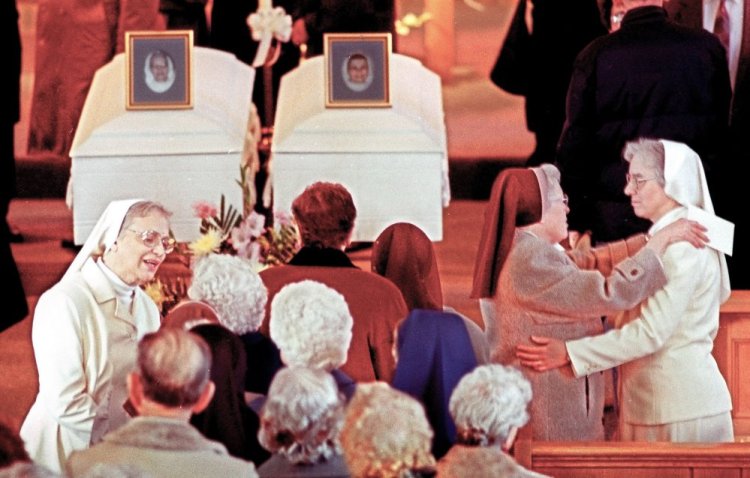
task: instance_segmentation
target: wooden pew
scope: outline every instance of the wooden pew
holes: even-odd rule
[[[713,354],[730,390],[733,406],[732,415],[734,426],[735,436],[750,436],[750,290],[733,290],[730,299],[721,306],[719,330],[714,342]]]
[[[520,430],[514,449],[514,456],[521,465],[529,469],[558,478],[750,478],[750,442],[714,444],[693,444],[626,442],[532,442],[530,426],[526,426]],[[734,290],[729,300],[721,306],[720,327],[714,345],[713,354],[729,387],[733,404],[732,414],[736,437],[746,440],[750,437],[750,290]]]
[[[514,448],[514,455],[519,464],[534,471],[558,478],[750,478],[750,443],[692,444],[628,442],[537,442],[523,439],[517,441]]]

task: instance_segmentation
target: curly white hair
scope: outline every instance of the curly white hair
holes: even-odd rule
[[[417,470],[434,467],[435,462],[431,452],[433,433],[421,403],[411,396],[395,389],[383,382],[358,383],[356,393],[347,407],[345,420],[340,435],[340,439],[344,457],[352,476],[365,477],[385,477],[404,478],[418,475]]]
[[[339,292],[321,283],[309,279],[284,286],[276,295],[272,301],[270,315],[270,336],[280,350],[282,359],[286,365],[297,365],[324,369],[329,371],[345,364],[352,337],[353,320],[345,299]]]
[[[220,323],[236,334],[241,335],[259,330],[263,320],[268,296],[267,289],[249,261],[237,256],[222,254],[209,254],[197,260],[193,266],[193,279],[188,291],[188,296],[192,299],[202,301],[208,304],[217,312]]]
[[[260,415],[261,426],[258,435],[259,441],[262,446],[273,453],[279,453],[293,463],[315,463],[329,458],[339,451],[338,434],[343,423],[345,402],[332,376],[324,370],[293,366],[282,369],[276,373],[270,387]]]
[[[449,408],[457,429],[459,441],[482,445],[505,442],[513,428],[519,428],[526,424],[529,418],[527,407],[532,397],[532,390],[529,382],[520,371],[514,368],[497,364],[488,364],[477,367],[459,381],[451,396]]]

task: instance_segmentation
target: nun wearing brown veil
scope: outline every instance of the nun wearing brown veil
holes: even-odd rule
[[[444,305],[441,282],[433,243],[420,228],[410,223],[401,222],[390,225],[381,233],[373,244],[371,259],[372,271],[390,280],[399,288],[410,312],[416,309],[422,309],[449,312],[460,316],[466,328],[478,364],[488,363],[489,354],[485,337],[482,328],[469,318],[460,314],[454,309]]]
[[[472,297],[479,298],[492,362],[519,366],[515,353],[515,345],[529,341],[529,337],[541,335],[565,340],[603,333],[602,317],[633,307],[663,286],[667,280],[659,257],[670,243],[684,238],[695,239],[697,224],[685,222],[671,230],[655,235],[649,241],[642,235],[576,254],[567,254],[559,244],[567,238],[567,199],[559,184],[560,173],[553,165],[545,164],[537,168],[512,168],[504,170],[495,181],[487,209],[476,262]],[[604,379],[600,373],[576,379],[557,370],[543,374],[524,368],[532,386],[531,423],[533,440],[603,440]]]

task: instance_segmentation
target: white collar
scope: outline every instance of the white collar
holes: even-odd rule
[[[132,286],[126,283],[105,264],[103,260],[99,258],[96,263],[102,272],[111,284],[117,296],[128,303],[132,301],[136,286]]]

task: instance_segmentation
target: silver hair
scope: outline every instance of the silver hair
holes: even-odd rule
[[[310,280],[285,285],[275,296],[271,305],[269,329],[271,338],[281,351],[282,359],[286,365],[297,365],[324,369],[329,371],[345,364],[352,337],[353,320],[344,296],[335,290],[321,283]]]
[[[480,365],[460,380],[453,392],[449,404],[450,413],[455,423],[459,442],[469,444],[485,446],[505,442],[513,428],[520,428],[529,420],[527,406],[532,397],[532,390],[529,382],[520,371],[514,368],[497,364]]]
[[[655,139],[642,138],[626,143],[623,152],[623,157],[629,164],[636,157],[643,161],[646,166],[654,170],[657,183],[663,188],[665,185],[665,150],[662,142]]]
[[[145,397],[155,402],[172,408],[190,406],[198,401],[210,379],[211,355],[209,347],[201,337],[179,328],[167,327],[144,336],[138,344],[137,371],[140,376]]]
[[[188,296],[192,299],[202,301],[209,305],[217,312],[219,321],[224,326],[236,334],[241,335],[259,330],[263,320],[268,297],[267,290],[260,277],[249,262],[241,257],[222,254],[209,254],[197,260],[193,267],[193,279],[188,291]]]
[[[258,438],[262,446],[273,453],[279,453],[292,463],[315,463],[329,458],[340,451],[338,437],[344,419],[344,398],[339,392],[333,377],[326,371],[301,367],[287,367],[276,373],[270,387],[260,415],[261,423]]]
[[[118,235],[118,237],[122,235],[124,231],[128,229],[132,224],[135,218],[142,217],[146,217],[155,214],[163,216],[167,221],[172,216],[172,212],[160,203],[153,201],[146,200],[137,202],[131,205],[124,217]]]

